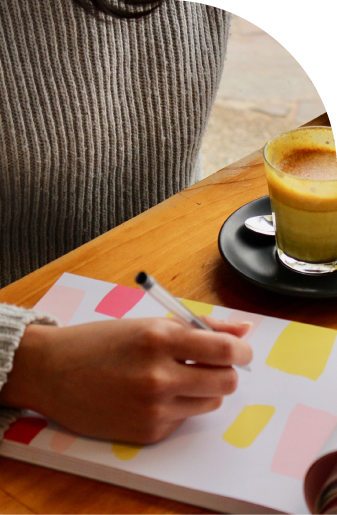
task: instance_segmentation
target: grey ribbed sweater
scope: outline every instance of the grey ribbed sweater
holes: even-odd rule
[[[182,1],[168,0],[151,16],[138,20],[120,20],[102,16],[100,20],[87,14],[70,0],[0,0],[0,130],[1,286],[8,284],[145,210],[196,181],[200,175],[198,157],[202,138],[222,72],[230,17],[225,11],[208,6]]]
[[[0,288],[8,284],[145,210],[198,180],[201,171],[198,159],[202,138],[222,73],[229,27],[229,15],[224,11],[205,5],[173,0],[168,0],[151,16],[137,20],[120,20],[102,15],[99,19],[87,14],[70,0],[0,0],[0,281]],[[0,390],[12,368],[14,354],[27,323],[56,323],[51,316],[0,304]],[[17,415],[16,410],[2,410],[0,417],[0,435]]]

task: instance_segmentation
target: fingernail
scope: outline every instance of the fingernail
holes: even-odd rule
[[[245,327],[249,327],[249,328],[253,326],[254,324],[253,322],[249,321],[244,321],[240,322],[240,325]]]

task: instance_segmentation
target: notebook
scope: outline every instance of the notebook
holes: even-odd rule
[[[179,299],[196,314],[209,314],[227,321],[251,321],[252,325],[246,338],[252,347],[254,354],[250,372],[238,369],[239,378],[237,391],[225,397],[221,408],[211,413],[190,418],[167,439],[155,445],[135,446],[81,437],[66,430],[36,413],[28,412],[9,428],[0,447],[1,455],[115,484],[223,512],[248,513],[265,513],[276,512],[305,513],[309,511],[305,498],[304,483],[309,468],[309,486],[312,494],[312,481],[325,476],[321,468],[310,468],[318,458],[337,449],[337,331],[304,324],[192,301]],[[73,325],[93,321],[156,316],[169,316],[168,312],[146,293],[141,290],[65,273],[37,304],[36,308],[56,315],[63,325]]]

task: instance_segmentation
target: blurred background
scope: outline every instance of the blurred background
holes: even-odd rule
[[[316,89],[303,69],[287,50],[269,35],[256,26],[233,14],[227,53],[227,58],[221,83],[208,125],[202,148],[202,163],[205,177],[262,147],[267,140],[281,132],[295,128],[307,122],[325,112],[325,108]]]

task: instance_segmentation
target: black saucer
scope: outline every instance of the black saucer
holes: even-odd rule
[[[337,272],[320,275],[308,275],[292,271],[284,266],[277,257],[274,237],[266,236],[255,233],[245,227],[244,223],[247,218],[259,215],[271,214],[270,198],[266,196],[244,205],[230,216],[223,225],[220,231],[218,241],[219,249],[222,256],[240,275],[257,285],[275,292],[302,297],[329,298],[337,297]]]

